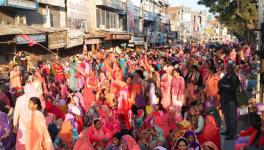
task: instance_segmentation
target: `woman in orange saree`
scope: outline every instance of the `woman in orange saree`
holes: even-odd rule
[[[29,109],[31,110],[30,114],[31,118],[30,119],[27,123],[26,136],[25,145],[25,149],[28,150],[53,150],[52,140],[51,139],[48,131],[47,128],[44,115],[38,110],[41,110],[41,103],[38,97],[31,97],[29,101]]]
[[[97,80],[96,76],[95,71],[92,71],[89,75],[86,80],[86,85],[83,90],[84,106],[85,104],[85,111],[87,111],[91,104],[96,101],[96,94],[97,84]]]

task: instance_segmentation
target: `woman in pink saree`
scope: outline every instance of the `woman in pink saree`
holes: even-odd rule
[[[184,79],[180,74],[180,70],[173,70],[173,78],[171,82],[171,94],[173,106],[178,109],[180,109],[185,103],[185,83]]]
[[[124,150],[140,150],[140,147],[132,136],[128,135],[124,135],[121,139],[121,149]]]
[[[87,133],[90,141],[96,149],[101,150],[107,146],[107,145],[111,140],[113,136],[113,132],[103,126],[101,121],[100,119],[96,119],[93,121],[93,125],[90,127],[89,128]]]
[[[121,126],[118,119],[117,118],[117,114],[113,111],[115,110],[110,110],[107,106],[103,105],[98,111],[98,112],[100,116],[104,127],[108,129],[114,133],[112,134],[114,134],[121,131]]]
[[[130,108],[129,109],[127,104],[128,100],[128,90],[129,88],[126,82],[124,82],[124,79],[122,70],[119,68],[117,63],[115,63],[114,68],[114,79],[113,83],[117,91],[116,92],[118,106],[117,106],[119,115],[120,114],[123,114],[127,116],[128,111]]]
[[[160,85],[161,84],[162,98],[161,103],[165,109],[168,109],[171,104],[171,95],[170,90],[172,77],[171,73],[172,74],[173,67],[171,66],[167,68],[166,69],[166,73],[165,73],[161,76],[161,80],[160,83],[161,81]]]
[[[27,123],[26,135],[25,148],[27,150],[53,150],[52,140],[51,139],[48,131],[47,128],[44,115],[40,112],[41,108],[41,103],[38,97],[33,97],[31,98],[30,98],[28,106],[31,111],[30,113],[31,117],[29,121]]]
[[[172,131],[178,127],[177,123],[181,122],[183,120],[181,114],[181,112],[177,111],[172,107],[169,107],[168,113],[167,111],[164,116],[164,121],[166,121],[168,125],[169,129],[169,131]]]

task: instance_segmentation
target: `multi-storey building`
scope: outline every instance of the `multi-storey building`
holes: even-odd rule
[[[20,50],[26,50],[39,55],[50,53],[41,47],[43,46],[50,49],[57,49],[62,48],[67,46],[67,37],[66,39],[67,31],[65,28],[67,24],[66,21],[66,5],[64,0],[41,0],[37,1],[33,0],[0,0],[0,36],[1,56],[0,60],[3,62],[9,61],[13,56],[15,51]],[[40,43],[33,46],[29,43],[33,41]],[[42,46],[38,46],[41,44]]]
[[[170,29],[170,22],[167,15],[168,4],[167,0],[37,0],[0,0],[0,42],[2,51],[0,53],[6,52],[10,55],[4,55],[0,60],[7,60],[6,56],[13,57],[15,51],[19,50],[28,51],[37,55],[46,55],[50,50],[54,50],[60,54],[76,53],[82,51],[84,44],[89,51],[101,48],[111,49],[124,48],[129,47],[129,39],[132,47],[137,46],[143,47],[148,45],[155,46],[163,45],[169,40],[167,40]],[[74,49],[69,52],[63,49]],[[33,40],[37,43],[32,44]]]
[[[173,30],[178,32],[178,39],[184,41],[186,41],[188,37],[192,36],[193,30],[192,25],[193,21],[192,16],[192,11],[190,7],[180,6],[173,6],[168,8],[168,13],[171,18],[170,17],[173,26],[171,27]]]

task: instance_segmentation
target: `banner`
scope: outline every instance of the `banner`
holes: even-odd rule
[[[87,31],[88,19],[89,15],[87,10],[89,9],[88,4],[89,6],[89,0],[67,0],[67,26],[70,28],[80,30],[84,32]]]
[[[9,6],[19,8],[33,10],[37,10],[37,8],[38,6],[36,1],[24,0],[7,0],[7,6]]]
[[[46,42],[46,34],[31,34],[29,35],[16,35],[15,39],[17,44],[27,44],[33,41],[34,42]]]
[[[48,36],[48,48],[51,49],[62,48],[66,46],[67,42],[67,31],[60,31],[58,32],[49,33]]]

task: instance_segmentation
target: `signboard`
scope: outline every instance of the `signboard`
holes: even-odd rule
[[[156,15],[155,13],[146,12],[145,10],[144,15],[144,19],[150,21],[155,21]]]
[[[131,35],[129,34],[107,34],[105,40],[130,40],[131,39]]]
[[[37,2],[28,0],[7,0],[7,6],[15,7],[24,9],[37,10]]]
[[[87,10],[89,9],[89,0],[67,0],[67,25],[69,28],[76,29],[82,31],[87,31],[87,28],[89,15]]]
[[[7,0],[0,0],[0,6],[4,6],[6,1]]]
[[[100,40],[98,39],[85,39],[85,44],[96,44],[100,43]]]
[[[33,40],[31,41],[40,42],[46,42],[46,34],[30,34],[32,35],[27,35],[29,39]],[[24,35],[16,35],[15,39],[17,44],[28,44],[30,41],[24,38],[26,36]]]
[[[133,39],[133,41],[144,41],[144,37],[142,37],[134,36]]]
[[[112,39],[117,40],[128,40],[132,37],[131,36],[130,34],[115,34],[111,35]]]
[[[67,32],[65,31],[58,31],[60,32],[55,32],[48,34],[48,48],[51,49],[62,48],[66,46],[67,40]]]
[[[140,16],[140,8],[134,5],[133,7],[133,11],[135,18],[139,18]]]

